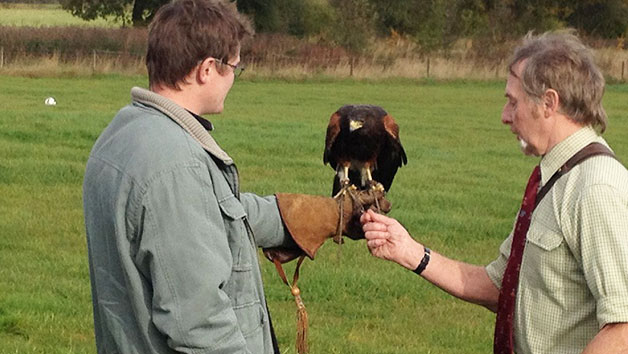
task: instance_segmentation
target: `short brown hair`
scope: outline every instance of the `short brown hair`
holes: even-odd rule
[[[520,78],[523,89],[529,97],[538,102],[547,89],[553,89],[557,91],[560,99],[560,111],[576,122],[584,125],[599,126],[601,133],[606,129],[607,121],[607,116],[602,105],[602,99],[604,92],[605,80],[600,70],[595,64],[591,50],[582,43],[573,30],[562,30],[564,31],[548,32],[538,36],[528,33],[524,38],[521,45],[516,49],[509,65],[509,71],[513,73],[513,66],[522,61],[526,61],[525,67]]]
[[[164,85],[172,88],[179,89],[179,85],[191,71],[195,67],[203,60],[209,57],[213,57],[225,63],[237,56],[240,44],[246,37],[254,35],[249,19],[238,13],[234,3],[229,3],[219,0],[176,0],[160,8],[149,27],[148,42],[146,61],[150,85]]]

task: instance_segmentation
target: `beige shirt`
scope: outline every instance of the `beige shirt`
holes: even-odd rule
[[[516,353],[580,353],[606,323],[628,322],[628,171],[611,156],[595,156],[584,161],[559,179],[534,211],[523,256],[515,309],[514,332]],[[575,153],[592,142],[606,143],[591,127],[585,127],[558,144],[541,159],[542,186]],[[497,287],[501,287],[502,279],[510,252],[513,233],[501,244],[499,257],[486,267],[489,277]]]

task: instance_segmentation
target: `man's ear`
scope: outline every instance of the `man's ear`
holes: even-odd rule
[[[213,70],[215,70],[214,64],[215,60],[214,58],[208,57],[198,64],[196,68],[195,67],[196,73],[196,79],[199,84],[204,84],[208,82]]]
[[[560,103],[560,99],[559,95],[557,91],[553,89],[547,89],[543,96],[543,101],[544,115],[546,118],[556,113],[559,109]]]

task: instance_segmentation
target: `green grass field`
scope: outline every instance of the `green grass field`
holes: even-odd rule
[[[330,193],[333,171],[321,163],[327,118],[340,106],[347,103],[380,104],[396,118],[409,163],[399,171],[388,198],[393,202],[392,216],[399,218],[416,238],[451,258],[484,265],[496,257],[498,246],[509,232],[529,172],[538,159],[522,156],[514,136],[500,122],[504,83],[440,83],[401,81],[363,82],[344,81],[328,82],[237,81],[229,95],[224,114],[211,118],[216,127],[214,136],[234,158],[240,170],[243,190],[264,194],[280,192]],[[129,90],[133,85],[146,86],[146,77],[111,76],[75,78],[31,78],[0,76],[0,295],[0,353],[95,353],[90,292],[81,198],[83,170],[91,145],[119,108],[129,102]],[[370,257],[363,241],[349,241],[340,247],[328,241],[313,261],[304,262],[300,283],[310,320],[310,345],[312,353],[484,353],[491,351],[494,315],[482,308],[455,300],[402,267]],[[269,304],[283,353],[294,353],[295,315],[294,300],[270,263],[261,259]],[[611,123],[605,136],[623,161],[628,161],[628,85],[608,87],[605,102]],[[44,98],[55,96],[58,106],[44,106]]]
[[[72,16],[70,12],[63,10],[59,4],[38,4],[34,5],[26,4],[0,4],[0,26],[27,26],[38,27],[61,26],[81,26],[104,27],[120,27],[120,24],[113,21],[100,18],[90,21],[86,21],[76,17]]]

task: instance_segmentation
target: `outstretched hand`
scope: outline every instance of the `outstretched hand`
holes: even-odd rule
[[[360,221],[362,224],[368,248],[372,255],[382,259],[393,261],[409,269],[415,269],[420,261],[421,256],[423,253],[423,246],[418,243],[412,238],[404,227],[395,219],[376,213],[371,210],[367,210],[361,217]]]

